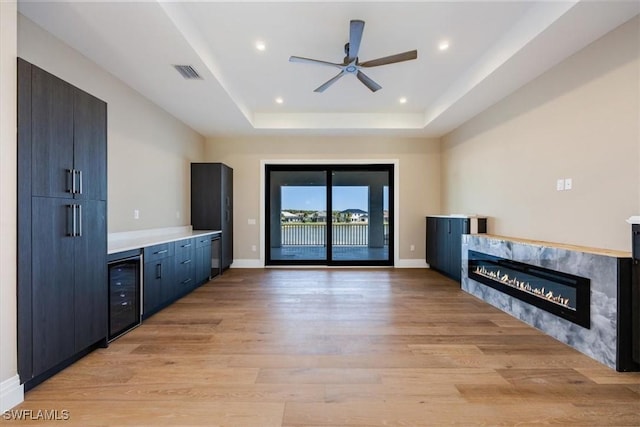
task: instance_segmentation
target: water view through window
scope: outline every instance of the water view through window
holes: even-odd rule
[[[268,233],[267,263],[280,264],[331,263],[354,265],[387,265],[391,262],[389,247],[391,217],[390,208],[390,181],[391,171],[388,165],[381,170],[360,167],[307,167],[297,170],[289,165],[280,170],[276,167],[268,167],[268,193],[266,203],[270,221]]]

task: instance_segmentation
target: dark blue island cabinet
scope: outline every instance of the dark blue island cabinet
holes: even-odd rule
[[[461,279],[461,254],[462,234],[486,233],[486,218],[482,217],[468,216],[452,216],[436,215],[426,217],[426,261],[431,268],[459,282]]]

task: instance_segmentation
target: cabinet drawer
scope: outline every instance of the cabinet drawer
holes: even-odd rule
[[[206,235],[206,236],[195,237],[196,243],[196,248],[199,248],[212,245],[211,244],[211,240],[212,236],[210,235]]]
[[[147,247],[144,248],[144,258],[145,262],[153,261],[169,257],[174,255],[174,245],[173,241],[168,243],[160,244]]]
[[[175,242],[175,255],[178,262],[186,261],[192,259],[195,249],[195,239],[186,239],[179,241]]]

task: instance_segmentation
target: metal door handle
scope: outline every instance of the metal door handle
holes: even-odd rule
[[[68,169],[66,170],[67,174],[67,187],[66,192],[68,192],[72,194],[75,192],[75,174],[73,169]],[[69,179],[70,177],[71,182],[69,187]]]
[[[153,254],[163,254],[168,252],[169,251],[165,249],[165,250],[158,251]]]
[[[192,262],[192,260],[190,259],[183,261],[182,264],[188,264]]]
[[[78,177],[78,183],[77,194],[82,194],[83,192],[83,178],[82,171],[80,170],[75,170],[75,175],[79,176]]]
[[[82,235],[82,205],[79,204],[75,206],[77,206],[78,214],[78,230],[76,235],[79,237],[83,236]]]
[[[69,225],[69,221],[67,221],[67,236],[74,237],[75,235],[75,230],[76,226],[75,219],[75,204],[71,204],[66,206],[67,208],[71,210],[71,226],[70,228]],[[69,218],[68,215],[67,218]]]
[[[161,279],[162,277],[162,264],[157,264],[156,267],[156,279]]]

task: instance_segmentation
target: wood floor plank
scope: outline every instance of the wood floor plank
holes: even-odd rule
[[[640,373],[619,373],[461,291],[457,283],[427,269],[232,269],[146,320],[143,325],[84,358],[32,390],[17,410],[69,410],[70,420],[47,423],[40,420],[5,421],[7,425],[60,425],[97,427],[178,425],[185,426],[365,426],[522,425],[545,424],[567,426],[640,426]]]

